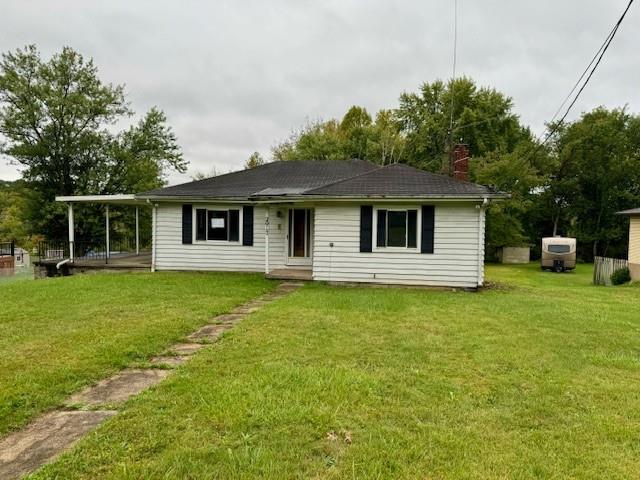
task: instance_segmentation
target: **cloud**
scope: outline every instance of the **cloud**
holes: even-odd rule
[[[188,175],[171,175],[171,183],[187,180],[194,171],[226,171],[239,168],[255,149],[268,156],[271,147],[308,119],[341,117],[351,104],[361,105],[372,111],[396,106],[400,92],[416,90],[421,82],[451,76],[453,16],[452,2],[330,0],[321,2],[306,0],[175,2],[145,0],[98,2],[30,0],[4,0],[3,5],[3,28],[0,32],[0,52],[35,43],[46,57],[67,44],[95,60],[105,81],[125,84],[134,109],[141,115],[154,104],[165,110],[192,167]],[[510,2],[506,0],[459,1],[458,71],[513,97],[516,112],[537,134],[541,132],[626,5],[626,0]],[[640,69],[635,33],[640,27],[640,12],[632,9],[594,78],[576,106],[572,116],[599,105],[625,106],[636,113],[640,108],[640,93],[637,88]],[[0,160],[0,178],[15,178],[18,171]]]

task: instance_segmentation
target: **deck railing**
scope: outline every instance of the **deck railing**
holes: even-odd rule
[[[9,272],[13,273],[13,269],[15,265],[15,244],[12,242],[0,242],[0,275],[5,275]]]
[[[141,235],[139,239],[138,250],[136,250],[136,240],[134,235],[125,235],[112,239],[109,243],[108,253],[105,238],[96,238],[85,240],[78,240],[73,243],[73,254],[74,260],[102,260],[108,263],[109,259],[125,255],[130,255],[149,251],[151,246],[151,239],[150,235]],[[44,261],[61,260],[70,258],[71,250],[69,242],[65,241],[43,241],[38,244],[38,255],[40,261]]]
[[[13,257],[15,252],[15,246],[14,242],[0,242],[0,256],[9,256]]]

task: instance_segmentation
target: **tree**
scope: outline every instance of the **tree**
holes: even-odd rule
[[[309,123],[297,131],[293,132],[288,139],[273,147],[272,151],[272,155],[275,160],[343,160],[347,158],[344,148],[343,140],[339,132],[339,123],[335,120],[319,121]]]
[[[497,248],[508,246],[525,246],[537,244],[538,233],[530,229],[529,213],[537,200],[539,190],[547,181],[544,165],[548,163],[547,150],[538,150],[533,140],[529,142],[523,142],[510,153],[492,152],[472,163],[472,177],[474,181],[491,186],[497,190],[510,193],[511,199],[491,204],[487,212],[486,241],[488,258],[494,258]]]
[[[384,164],[400,161],[403,150],[403,140],[395,114],[390,110],[382,110],[376,115],[376,119],[373,123],[371,116],[365,108],[353,105],[346,113],[340,121],[333,119],[326,121],[318,121],[308,124],[292,134],[288,139],[275,146],[272,151],[275,160],[340,160],[357,158],[371,161],[375,163]]]
[[[42,60],[36,46],[29,46],[23,49],[3,54],[0,63],[0,132],[6,140],[0,147],[0,152],[9,156],[13,162],[21,166],[24,179],[39,193],[45,205],[33,214],[35,228],[53,238],[63,238],[66,231],[64,207],[53,202],[55,195],[128,193],[158,187],[164,184],[164,173],[171,168],[182,173],[187,169],[174,134],[166,124],[166,116],[155,107],[138,123],[125,132],[113,133],[113,124],[133,114],[125,98],[123,86],[102,83],[98,76],[98,70],[91,59],[86,61],[79,53],[67,47],[47,61]]]
[[[266,162],[265,161],[258,151],[252,153],[245,163],[244,166],[245,169],[251,169],[262,165]]]
[[[352,106],[343,117],[338,127],[338,135],[342,144],[340,150],[345,154],[345,158],[352,158],[365,159],[367,156],[369,143],[373,134],[371,117],[365,108],[357,106]]]
[[[367,147],[367,153],[366,158],[381,165],[401,162],[404,157],[405,139],[400,130],[400,125],[394,110],[380,110],[376,116],[375,122],[372,127],[372,132]]]
[[[395,112],[405,139],[404,161],[416,167],[435,172],[447,172],[449,167],[449,144],[462,142],[468,144],[473,157],[482,157],[491,152],[511,152],[527,135],[526,129],[522,128],[516,115],[512,112],[513,104],[510,98],[491,88],[478,88],[470,78],[460,78],[447,84],[439,80],[421,85],[419,93],[403,93],[400,97],[400,105]],[[450,133],[451,111],[451,99],[453,95],[453,131]]]
[[[582,115],[579,120],[561,129],[554,146],[557,158],[547,201],[555,203],[561,231],[577,236],[580,245],[582,259],[590,259],[596,255],[624,255],[627,227],[626,219],[615,215],[617,211],[637,206],[640,201],[640,117],[631,115],[621,109],[608,110],[602,107]]]
[[[25,213],[38,204],[38,200],[30,190],[25,185],[25,181],[19,180],[14,182],[8,182],[0,181],[0,241],[14,241],[20,247],[27,249],[32,248],[39,238],[32,235],[30,222],[25,217]]]

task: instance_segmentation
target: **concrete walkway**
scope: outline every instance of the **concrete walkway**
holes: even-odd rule
[[[195,353],[217,339],[221,334],[230,329],[247,315],[256,311],[271,302],[286,295],[300,287],[301,283],[288,282],[281,284],[271,293],[262,296],[242,305],[231,312],[219,316],[187,337],[187,342],[174,345],[164,353],[150,360],[150,364],[163,366],[168,369],[151,368],[147,369],[127,369],[88,388],[71,396],[64,404],[65,408],[46,413],[38,418],[25,428],[0,440],[0,479],[5,480],[20,478],[54,459],[109,418],[117,414],[117,410],[124,401],[159,383],[171,373],[171,369],[185,362]]]

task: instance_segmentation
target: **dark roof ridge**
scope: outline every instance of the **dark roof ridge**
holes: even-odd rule
[[[433,172],[425,170],[400,162],[397,162],[392,164],[387,165],[386,167],[396,166],[400,166],[408,168],[433,175],[463,183],[474,185],[482,185],[468,180],[463,180],[457,179],[449,175],[442,173]]]

